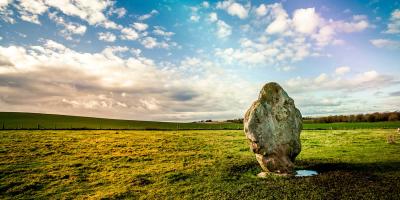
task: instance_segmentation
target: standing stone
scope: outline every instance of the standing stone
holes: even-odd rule
[[[272,82],[264,85],[259,95],[258,100],[255,101],[247,111],[244,118],[244,131],[250,142],[250,146],[263,170],[267,173],[271,172],[283,174],[292,174],[294,166],[293,162],[301,150],[300,135],[302,128],[302,117],[300,111],[295,107],[294,102],[282,88],[279,84]]]

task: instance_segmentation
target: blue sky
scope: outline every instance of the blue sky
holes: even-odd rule
[[[0,0],[0,110],[7,111],[39,112],[130,119],[174,121],[189,121],[205,119],[228,119],[241,117],[254,100],[263,84],[273,81],[278,82],[289,93],[304,116],[311,116],[400,110],[400,68],[399,64],[400,48],[400,1],[367,0],[351,1],[342,0],[274,1],[241,1],[237,0],[215,1],[130,1],[60,0],[56,1]]]

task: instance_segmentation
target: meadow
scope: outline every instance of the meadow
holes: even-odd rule
[[[393,129],[364,129],[362,130],[306,130],[301,133],[302,151],[296,161],[296,169],[310,169],[318,171],[320,175],[309,177],[284,177],[273,175],[261,179],[255,175],[261,171],[242,131],[234,130],[139,131],[135,130],[0,130],[0,199],[62,198],[67,199],[239,199],[392,199],[400,199],[400,135]],[[394,137],[395,143],[387,143],[388,136]]]
[[[17,130],[30,130],[34,129],[39,130],[89,130],[166,130],[242,130],[244,124],[224,122],[198,123],[189,122],[189,123],[164,122],[152,121],[125,120],[75,116],[57,115],[51,114],[29,113],[5,112],[0,112],[0,129],[8,130],[12,129]],[[309,123],[304,120],[303,129],[306,130],[323,130],[360,129],[392,129],[400,127],[400,121],[389,122],[377,122],[329,123]]]

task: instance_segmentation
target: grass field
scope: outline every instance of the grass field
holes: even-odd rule
[[[395,129],[400,128],[400,121],[387,121],[385,122],[350,122],[330,123],[304,123],[303,125],[305,130],[332,130],[330,129],[337,130],[358,129]]]
[[[4,125],[4,129],[119,129],[142,130],[174,130],[179,129],[183,130],[202,129],[210,130],[221,129],[242,129],[242,124],[226,123],[181,123],[169,122],[147,121],[110,119],[87,117],[71,116],[47,114],[29,113],[0,112],[0,130],[3,123]]]
[[[269,176],[263,179],[255,176],[261,171],[249,147],[242,131],[224,130],[155,131],[67,130],[8,130],[0,131],[0,199],[62,198],[69,199],[124,199],[246,199],[400,199],[400,135],[389,129],[366,130],[319,130],[302,132],[302,151],[296,162],[297,169],[312,169],[319,172],[319,176],[307,177],[287,177]],[[395,136],[396,144],[389,144],[385,141],[390,134]]]
[[[51,129],[58,129],[62,130],[69,129],[98,129],[105,130],[109,129],[130,130],[208,130],[243,130],[243,125],[241,124],[223,122],[209,123],[182,123],[168,122],[146,121],[125,120],[109,119],[87,117],[71,116],[46,114],[28,113],[0,112],[0,129]],[[354,123],[304,123],[302,128],[306,130],[355,129],[391,129],[400,127],[400,121],[395,122],[380,122],[368,123],[364,122]]]

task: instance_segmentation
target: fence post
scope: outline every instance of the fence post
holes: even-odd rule
[[[2,127],[3,131],[5,128],[5,124],[3,120]]]
[[[37,128],[39,131],[40,127],[39,123],[37,123],[37,124]]]

